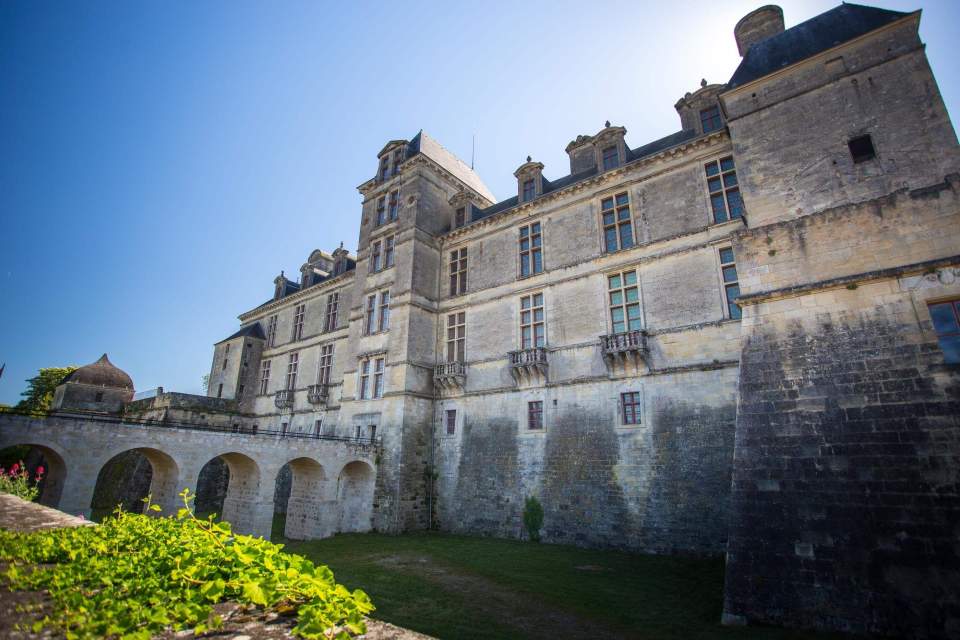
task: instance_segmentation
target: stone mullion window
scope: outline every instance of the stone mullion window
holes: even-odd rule
[[[543,296],[542,292],[521,297],[521,349],[527,349],[535,347],[541,347],[545,345],[545,330]]]
[[[379,309],[378,331],[387,331],[389,328],[390,304],[390,295],[389,291],[380,292]]]
[[[386,154],[380,159],[379,176],[381,181],[385,180],[389,177],[389,158]]]
[[[460,207],[455,210],[454,228],[459,228],[464,226],[466,217],[466,207]]]
[[[467,248],[464,247],[450,252],[450,296],[465,294],[467,285],[467,276],[466,272],[467,266]]]
[[[619,166],[619,150],[616,144],[602,149],[602,165],[604,171],[613,169]]]
[[[376,226],[380,226],[386,223],[386,200],[384,196],[377,199],[376,206]]]
[[[630,270],[608,276],[608,301],[610,313],[612,333],[617,334],[642,329],[642,322],[639,293],[636,270]]]
[[[605,252],[612,252],[633,247],[634,243],[631,213],[628,194],[626,192],[605,198],[601,202],[601,210]]]
[[[318,369],[317,383],[323,385],[329,384],[331,374],[334,346],[331,344],[321,346],[320,359]]]
[[[377,272],[381,270],[381,241],[377,241],[372,244],[370,267],[370,272]]]
[[[267,341],[267,346],[272,347],[276,345],[276,332],[278,319],[278,315],[273,315],[268,318]]]
[[[446,410],[445,414],[446,430],[446,435],[454,435],[456,431],[456,416],[457,412],[454,408],[453,410]]]
[[[328,295],[327,301],[325,322],[324,329],[325,332],[333,331],[336,327],[337,323],[338,304],[339,294],[337,291]]]
[[[740,292],[734,254],[732,248],[721,248],[719,252],[721,267],[721,273],[723,281],[725,301],[727,305],[728,315],[730,319],[741,319],[741,308],[733,301],[739,296]]]
[[[365,359],[361,361],[360,372],[360,384],[359,393],[360,399],[368,399],[370,371],[370,359]]]
[[[375,322],[376,316],[376,294],[368,296],[365,314],[365,333],[369,335],[375,332],[376,328]]]
[[[743,214],[743,204],[739,189],[733,157],[726,157],[716,161],[709,162],[705,166],[705,170],[714,222],[718,223],[733,219],[741,218]]]
[[[530,401],[528,404],[528,430],[542,430],[543,426],[543,401]]]
[[[298,353],[294,352],[294,353],[289,354],[286,384],[286,389],[291,390],[296,389],[296,382],[298,367],[298,362],[299,358]]]
[[[391,175],[397,175],[399,172],[399,167],[403,160],[403,149],[397,149],[392,153],[392,158]]]
[[[536,192],[536,184],[535,180],[531,178],[524,181],[522,185],[522,195],[521,202],[527,202],[531,201],[535,198]]]
[[[271,367],[271,360],[264,360],[261,365],[260,388],[260,394],[268,394]]]
[[[376,358],[374,366],[374,375],[373,398],[380,398],[383,396],[384,382],[384,374],[385,358]]]
[[[465,362],[465,312],[451,313],[447,317],[447,327],[446,348],[447,362]]]
[[[542,242],[541,223],[537,222],[520,228],[519,245],[520,267],[520,273],[521,277],[537,274],[543,272]]]
[[[305,313],[305,303],[296,306],[292,334],[292,340],[295,341],[300,340],[302,337]]]
[[[389,198],[388,214],[387,217],[388,221],[394,221],[398,219],[399,201],[399,190],[390,191]]]
[[[702,129],[704,134],[721,129],[723,125],[720,111],[718,106],[713,106],[700,111],[700,118]]]
[[[384,269],[394,266],[395,258],[395,236],[390,236],[384,240]]]
[[[621,402],[622,420],[623,424],[640,424],[641,420],[641,400],[639,392],[625,392],[621,394]]]

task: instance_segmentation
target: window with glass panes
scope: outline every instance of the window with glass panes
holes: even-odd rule
[[[465,222],[465,207],[460,207],[456,209],[455,213],[454,228],[458,228],[464,226]]]
[[[532,401],[528,403],[528,430],[539,430],[543,428],[543,401]]]
[[[722,127],[722,120],[718,106],[713,106],[700,111],[700,116],[702,127],[702,132],[707,133],[718,130]]]
[[[454,435],[456,428],[456,410],[446,410],[445,414],[446,430],[446,435]]]
[[[275,346],[276,342],[276,333],[278,318],[277,314],[269,317],[268,321],[267,336],[267,346],[270,347]]]
[[[386,200],[385,196],[381,196],[377,201],[376,206],[376,225],[378,226],[382,225],[386,223]]]
[[[448,362],[464,362],[465,358],[465,312],[447,314],[447,322],[446,353]]]
[[[392,157],[392,163],[391,174],[396,175],[399,171],[399,167],[403,159],[403,153],[402,149],[398,149],[393,152]]]
[[[376,302],[377,296],[374,294],[369,296],[368,295],[365,312],[365,327],[367,335],[374,333],[376,330],[375,318],[376,320]]]
[[[733,319],[737,319],[741,318],[741,308],[733,301],[738,297],[740,292],[739,287],[734,255],[732,248],[722,248],[719,252],[724,290],[724,294],[728,310],[729,318]]]
[[[535,181],[532,179],[528,179],[523,182],[522,189],[522,202],[527,202],[533,200],[535,196]]]
[[[705,169],[714,221],[718,223],[743,217],[743,205],[739,189],[733,158],[727,157],[706,164]]]
[[[608,276],[608,300],[611,321],[612,333],[616,334],[641,329],[642,325],[639,293],[636,270],[630,270]]]
[[[359,395],[361,399],[369,399],[369,390],[370,386],[369,382],[370,374],[370,359],[364,359],[361,361],[360,372],[360,382]]]
[[[388,220],[393,221],[398,220],[399,198],[399,190],[394,190],[389,195]]]
[[[628,194],[624,192],[611,197],[604,198],[601,202],[601,209],[604,239],[604,250],[608,253],[632,247],[634,243],[629,198]]]
[[[324,331],[332,331],[336,328],[338,308],[339,294],[337,291],[328,295],[327,300],[325,319],[324,327]]]
[[[380,292],[379,308],[378,331],[385,331],[389,329],[390,305],[390,295],[389,291]]]
[[[373,398],[380,398],[383,396],[384,380],[384,370],[385,358],[376,358],[374,365],[374,375]]]
[[[371,253],[370,271],[376,272],[381,270],[381,241],[377,241],[372,244]]]
[[[259,394],[266,394],[268,393],[271,365],[271,360],[264,360],[261,364],[260,387]]]
[[[319,362],[317,383],[323,385],[329,384],[332,368],[332,363],[334,348],[333,344],[329,344],[321,346],[320,358]]]
[[[381,180],[385,180],[389,175],[389,160],[388,156],[385,156],[380,159],[379,176]]]
[[[298,353],[295,352],[288,355],[288,364],[286,386],[287,389],[295,389],[298,367]]]
[[[395,256],[395,236],[392,236],[385,239],[384,244],[384,268],[388,268],[394,266]]]
[[[300,340],[302,337],[305,313],[305,304],[296,305],[292,334],[292,340]]]
[[[960,299],[928,304],[928,308],[931,316],[931,320],[944,356],[944,362],[950,364],[960,363]]]
[[[525,349],[544,346],[545,340],[544,306],[542,292],[521,297],[521,348]]]
[[[521,277],[537,274],[543,272],[542,244],[541,223],[537,222],[520,228],[519,240],[520,272]]]
[[[602,152],[602,157],[603,169],[607,170],[615,168],[619,165],[619,155],[617,146],[611,146],[606,148]]]
[[[450,295],[453,296],[463,294],[466,292],[467,247],[464,247],[450,252],[450,261],[449,265],[450,273]]]
[[[641,420],[641,404],[639,392],[625,392],[621,394],[621,400],[622,418],[623,424],[640,424]]]

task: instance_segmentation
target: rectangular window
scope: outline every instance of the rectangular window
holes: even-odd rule
[[[389,328],[390,306],[390,296],[389,291],[380,292],[379,310],[378,331],[387,331]]]
[[[446,353],[448,362],[465,362],[465,312],[451,313],[447,317],[447,334],[446,343],[447,351]]]
[[[271,360],[264,360],[261,365],[260,388],[260,394],[266,394],[268,393],[271,365]]]
[[[269,317],[268,321],[267,338],[267,346],[271,347],[275,346],[276,342],[276,333],[278,318],[277,314]]]
[[[931,320],[944,356],[944,363],[960,363],[960,299],[928,304]]]
[[[286,389],[291,390],[295,389],[298,367],[298,353],[295,352],[290,354],[289,353],[286,385]]]
[[[371,257],[370,268],[371,272],[377,272],[381,270],[381,242],[379,241],[373,243],[371,251]]]
[[[245,386],[246,385],[240,384],[238,388],[238,393],[237,391],[238,398],[242,397],[244,390]]]
[[[520,228],[519,244],[520,262],[520,273],[521,277],[537,274],[543,272],[542,242],[541,223],[537,222]]]
[[[728,157],[705,164],[705,169],[714,221],[718,223],[743,217],[743,205],[739,189],[733,158]]]
[[[527,202],[533,200],[535,196],[535,182],[532,178],[523,182],[522,189],[522,202]]]
[[[700,117],[702,128],[702,132],[705,134],[722,128],[722,121],[718,105],[700,111]]]
[[[305,312],[305,303],[296,306],[292,334],[292,341],[300,340],[302,337]]]
[[[521,297],[521,349],[545,346],[544,305],[542,292]]]
[[[316,419],[314,426],[314,437],[319,438],[322,434],[322,419]]]
[[[324,331],[327,332],[335,330],[337,325],[337,320],[339,296],[339,292],[335,292],[328,295],[326,309]]]
[[[642,327],[639,293],[637,282],[637,275],[635,270],[630,270],[608,276],[608,302],[610,310],[612,333],[617,334],[641,329]]]
[[[392,164],[391,175],[395,175],[399,173],[400,165],[403,160],[403,153],[402,149],[398,149],[393,152],[392,157]]]
[[[376,294],[368,296],[365,314],[365,324],[366,334],[368,335],[372,334],[375,330],[376,297]]]
[[[323,385],[329,384],[332,368],[332,364],[334,347],[333,343],[321,346],[320,358],[318,368],[318,374],[317,383]]]
[[[361,438],[361,432],[362,428],[361,425],[356,425],[355,428],[355,439],[359,441]]]
[[[281,425],[281,437],[286,436],[286,435],[288,431],[288,423],[286,422],[282,422]]]
[[[222,370],[226,370],[228,365],[228,359],[225,358],[223,361],[222,366]]]
[[[460,207],[456,209],[455,213],[454,228],[458,228],[464,226],[465,222],[465,207]]]
[[[619,157],[618,148],[615,146],[611,146],[603,149],[602,154],[603,169],[604,171],[619,167]]]
[[[376,438],[377,426],[378,425],[368,425],[368,431],[370,442],[374,442]]]
[[[724,248],[719,251],[725,298],[730,319],[741,319],[741,308],[733,301],[738,297],[740,293],[734,255],[732,248]]]
[[[222,396],[223,386],[222,382],[221,384],[219,384],[217,396],[219,398],[223,397]],[[102,392],[99,392],[101,393],[97,393],[98,397],[96,401],[100,401],[102,398]]]
[[[385,358],[378,358],[375,360],[374,375],[373,398],[380,398],[383,396],[384,382],[384,370]]]
[[[875,149],[873,145],[871,136],[868,134],[848,140],[848,146],[854,163],[861,163],[872,159],[876,157]]]
[[[532,401],[528,403],[528,430],[541,430],[543,427],[543,401]]]
[[[467,248],[465,247],[450,252],[450,295],[454,296],[466,293],[467,283],[466,277],[467,261]]]
[[[386,200],[384,196],[382,196],[377,200],[376,207],[376,226],[380,226],[386,223]]]
[[[445,414],[446,430],[446,435],[454,435],[456,428],[456,410],[446,410]]]
[[[390,236],[384,240],[384,268],[388,268],[394,266],[395,256],[395,236]]]
[[[369,399],[369,394],[370,359],[365,359],[361,361],[360,374],[360,399]]]
[[[395,190],[389,193],[388,221],[394,221],[398,219],[399,199],[399,190]]]
[[[612,252],[633,247],[634,243],[632,228],[631,214],[628,194],[624,192],[611,197],[604,198],[601,202],[601,211],[603,224],[604,242],[604,252]]]
[[[622,420],[624,424],[640,424],[641,420],[641,401],[639,392],[626,392],[621,394]]]
[[[385,180],[389,175],[389,160],[388,156],[383,156],[380,160],[379,174],[380,180]]]

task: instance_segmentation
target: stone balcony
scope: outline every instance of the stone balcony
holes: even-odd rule
[[[626,332],[599,336],[604,359],[610,372],[614,374],[640,374],[646,370],[649,352],[647,344],[647,333],[643,330],[635,330]]]
[[[509,352],[510,370],[511,374],[518,385],[535,385],[547,383],[548,356],[546,347],[534,347]]]
[[[436,365],[433,378],[435,384],[438,388],[447,390],[456,389],[462,389],[465,383],[466,375],[466,365],[462,362],[455,361]]]
[[[290,389],[276,391],[274,399],[275,405],[278,409],[283,409],[292,408],[294,401],[294,390]]]
[[[328,399],[328,388],[326,384],[316,384],[307,386],[307,396],[308,402],[315,405],[326,404]]]

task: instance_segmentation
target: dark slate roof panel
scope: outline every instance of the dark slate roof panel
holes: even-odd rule
[[[692,139],[698,136],[697,130],[683,130],[647,144],[628,151],[628,162],[640,159],[649,156]]]
[[[225,342],[240,337],[248,337],[261,339],[265,339],[265,334],[260,323],[256,321],[255,323],[245,326],[227,338],[219,342]]]
[[[855,4],[843,4],[750,47],[727,85],[732,88],[745,84],[877,29],[910,14]]]

